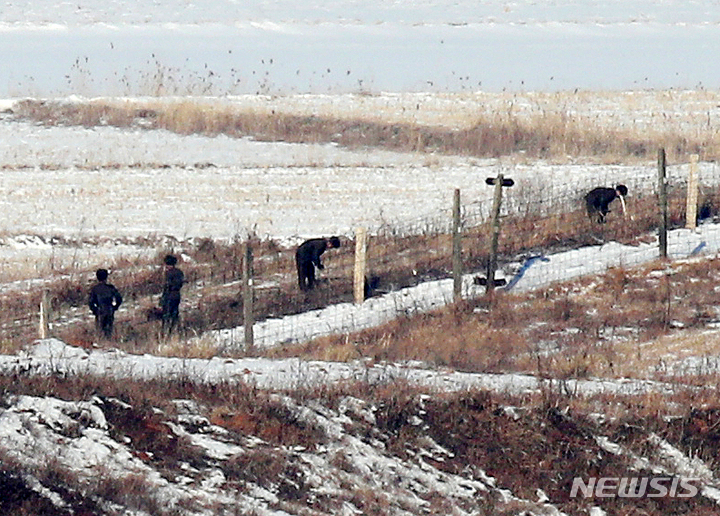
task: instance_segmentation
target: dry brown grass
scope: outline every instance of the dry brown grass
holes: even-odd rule
[[[184,290],[183,314],[184,330],[180,337],[169,341],[160,338],[158,321],[147,320],[147,310],[156,305],[162,286],[161,258],[169,249],[159,250],[154,258],[108,264],[114,270],[112,280],[125,295],[127,311],[117,316],[115,341],[106,344],[132,351],[202,358],[239,351],[218,348],[213,342],[201,341],[190,346],[187,339],[214,329],[232,328],[243,324],[240,278],[243,241],[223,244],[208,239],[178,244],[174,250],[192,258],[181,265],[189,282]],[[496,302],[506,306],[493,309],[493,331],[483,331],[488,321],[478,320],[461,335],[456,326],[462,320],[463,307],[456,308],[455,322],[448,322],[429,315],[408,321],[402,320],[380,333],[390,335],[404,332],[404,326],[417,325],[415,341],[425,344],[409,346],[401,353],[387,353],[387,337],[372,339],[384,342],[365,348],[353,342],[325,347],[317,358],[347,359],[367,353],[374,357],[427,359],[436,364],[495,371],[508,365],[504,355],[532,355],[533,343],[557,339],[531,329],[535,323],[502,295]],[[621,311],[616,309],[617,299],[628,289],[625,271],[612,271],[606,287],[613,295],[593,294],[598,300],[592,305],[586,299],[581,306],[573,295],[554,288],[541,293],[552,300],[525,301],[530,305],[528,312],[548,313],[551,321],[542,327],[560,334],[564,328],[577,329],[578,333],[564,336],[562,342],[575,343],[600,338],[604,328],[624,327],[628,322],[639,323],[646,338],[666,332],[680,303],[671,301],[662,285],[636,287],[643,291]],[[655,199],[645,197],[634,200],[632,224],[616,216],[601,228],[593,227],[581,210],[547,216],[527,214],[510,215],[502,221],[505,228],[500,241],[501,262],[515,260],[524,253],[549,253],[597,243],[599,238],[631,244],[645,239],[657,222]],[[333,250],[325,259],[332,274],[314,292],[300,293],[295,283],[294,250],[270,240],[253,240],[255,287],[254,313],[256,321],[305,311],[352,300],[353,242],[347,239],[339,250]],[[377,279],[380,291],[416,285],[421,281],[451,277],[451,237],[437,228],[428,228],[425,234],[393,234],[392,227],[371,238],[368,253],[371,275]],[[46,279],[56,321],[68,320],[54,326],[54,334],[71,344],[88,348],[98,342],[85,304],[87,292],[93,282],[93,271],[79,271]],[[2,334],[7,350],[16,349],[36,336],[40,289],[10,291],[0,295]],[[487,222],[465,231],[463,259],[465,271],[484,271],[487,264],[490,232]],[[710,317],[703,301],[673,279],[672,296],[681,295],[697,320]],[[684,218],[681,191],[671,195],[671,224],[681,223]],[[574,362],[560,368],[566,375],[580,374],[585,367]],[[616,363],[603,360],[612,371]],[[498,326],[505,318],[509,318],[505,327]]]
[[[447,129],[441,125],[426,125],[410,119],[389,115],[385,120],[372,116],[348,118],[340,112],[319,116],[272,110],[243,109],[231,104],[210,103],[197,100],[177,102],[90,101],[82,103],[69,103],[27,100],[18,104],[15,109],[19,116],[48,124],[134,126],[165,129],[182,134],[228,135],[236,137],[251,136],[259,140],[312,143],[335,142],[348,147],[377,147],[409,152],[431,152],[482,157],[493,157],[513,155],[534,158],[565,160],[569,157],[585,156],[610,161],[646,160],[654,157],[658,147],[664,147],[676,160],[684,160],[691,154],[702,153],[706,160],[717,158],[720,154],[714,132],[703,126],[706,117],[698,115],[695,126],[687,130],[682,123],[665,132],[655,129],[651,130],[644,124],[599,123],[594,115],[574,112],[571,107],[564,108],[560,97],[556,106],[531,110],[477,111],[471,124]]]
[[[640,457],[655,457],[657,435],[689,457],[699,457],[717,475],[717,441],[720,436],[720,414],[714,389],[681,389],[664,394],[575,396],[549,389],[519,396],[479,391],[433,392],[398,381],[385,384],[345,383],[311,391],[265,393],[244,385],[208,385],[174,382],[111,381],[92,377],[0,377],[0,389],[5,395],[22,394],[84,400],[99,399],[114,439],[128,447],[135,457],[161,470],[168,478],[188,476],[187,463],[195,469],[221,468],[232,491],[245,493],[259,485],[272,491],[281,503],[306,504],[313,509],[333,513],[338,501],[347,500],[369,513],[388,514],[399,501],[351,484],[351,474],[359,474],[351,455],[343,455],[343,446],[336,447],[331,463],[347,479],[330,501],[322,498],[308,476],[308,460],[298,460],[297,446],[306,454],[318,448],[320,456],[327,453],[325,431],[308,425],[290,407],[296,404],[330,417],[347,395],[372,408],[374,423],[349,410],[342,417],[344,433],[377,445],[384,456],[478,480],[492,476],[498,489],[508,489],[519,498],[508,504],[481,492],[475,503],[465,500],[466,511],[482,509],[487,515],[514,514],[531,509],[538,488],[543,489],[552,503],[567,514],[584,514],[589,504],[600,505],[610,514],[629,514],[635,511],[654,516],[683,513],[709,516],[717,509],[712,501],[699,496],[685,501],[673,497],[632,499],[632,508],[621,499],[569,499],[570,486],[574,477],[605,476],[612,477],[652,475],[652,471],[640,469],[630,456],[608,453],[595,438],[601,435]],[[8,514],[55,514],[22,481],[29,473],[63,496],[76,511],[100,514],[98,504],[105,500],[156,514],[178,514],[160,504],[147,477],[136,473],[121,480],[98,467],[92,482],[83,482],[76,473],[48,460],[42,468],[27,472],[17,461],[0,452],[0,507]],[[246,450],[225,460],[212,459],[173,432],[175,410],[171,400],[179,398],[195,402],[201,416],[228,431],[222,441],[240,445]],[[447,514],[447,498],[423,491],[433,514]],[[447,451],[440,460],[426,453],[429,443],[436,443]],[[251,447],[245,445],[249,437],[255,438]],[[25,502],[35,501],[36,511]]]
[[[705,331],[706,324],[717,322],[720,317],[714,307],[720,306],[720,294],[715,287],[720,279],[717,259],[706,258],[671,264],[659,262],[633,269],[612,269],[600,277],[578,279],[525,295],[496,292],[492,298],[465,302],[413,318],[400,318],[381,327],[342,337],[327,337],[302,345],[279,348],[268,352],[270,356],[297,356],[320,359],[370,357],[377,361],[420,360],[437,367],[448,367],[466,371],[525,372],[551,378],[621,377],[640,378],[664,378],[665,365],[692,356],[714,356],[720,349],[720,333]],[[703,385],[705,377],[682,376],[679,381]]]
[[[547,107],[552,99],[543,99],[528,113],[512,107],[504,111],[477,113],[477,119],[458,128],[414,122],[407,118],[358,117],[297,115],[287,111],[244,111],[232,106],[195,101],[146,103],[107,101],[68,103],[28,101],[18,104],[17,115],[50,124],[112,125],[164,128],[181,133],[251,135],[260,139],[315,142],[334,141],[350,146],[378,146],[407,151],[434,151],[482,156],[517,154],[538,158],[586,155],[606,160],[655,159],[656,147],[663,145],[678,158],[701,150],[706,160],[716,155],[712,133],[696,128],[693,134],[642,132],[635,127],[619,130]],[[639,335],[648,340],[667,333],[673,320],[685,318],[693,324],[708,317],[706,301],[674,280],[642,290],[646,293],[629,300],[633,285],[623,272],[613,272],[607,280],[608,293],[594,291],[591,303],[568,292],[549,289],[540,294],[552,299],[518,299],[499,295],[487,317],[464,305],[409,321],[402,320],[351,339],[327,339],[328,345],[314,343],[306,348],[320,358],[349,359],[365,354],[380,359],[413,358],[464,369],[495,370],[515,369],[570,376],[621,374],[622,354],[618,355],[618,343],[607,344],[607,333],[616,334],[630,321],[639,325]],[[582,210],[546,215],[516,213],[506,217],[500,245],[503,260],[509,261],[523,253],[566,249],[596,243],[598,238],[631,244],[647,237],[657,226],[656,199],[648,197],[634,199],[632,224],[615,218],[601,229],[591,226]],[[238,284],[242,241],[221,245],[208,239],[182,248],[194,261],[183,265],[189,281],[183,313],[187,337],[243,324],[242,305]],[[272,241],[255,241],[256,320],[301,312],[351,299],[352,242],[348,242],[331,258],[333,277],[310,295],[301,294],[294,285],[293,251]],[[372,274],[378,277],[382,287],[395,289],[450,275],[450,235],[431,227],[421,235],[394,234],[391,228],[371,240],[369,254]],[[156,262],[109,264],[118,271],[113,280],[138,308],[117,321],[116,345],[131,351],[205,357],[226,352],[206,343],[190,348],[183,339],[166,343],[158,338],[158,324],[147,320],[145,310],[154,304],[163,280]],[[57,325],[56,335],[73,345],[92,346],[97,340],[84,307],[91,271],[73,272],[47,281],[58,317],[69,315],[71,322]],[[35,336],[39,290],[1,295],[3,342],[14,342],[15,349]],[[484,270],[488,259],[488,223],[482,222],[464,234],[464,264],[466,271]],[[684,205],[681,192],[671,192],[671,226],[683,223]],[[560,358],[543,355],[537,342],[550,342],[565,350]],[[718,194],[711,192],[707,199],[720,207]],[[533,319],[533,313],[544,314],[545,320]]]

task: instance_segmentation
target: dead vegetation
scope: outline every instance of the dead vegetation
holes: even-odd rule
[[[334,437],[313,423],[312,413],[326,418],[341,418],[344,438],[373,443],[384,459],[408,467],[416,464],[475,482],[495,478],[490,490],[458,501],[437,486],[419,486],[415,494],[424,500],[427,514],[447,514],[452,506],[493,516],[535,509],[539,489],[547,496],[548,502],[567,514],[580,514],[597,505],[612,514],[715,514],[715,502],[705,497],[570,498],[573,478],[657,475],[654,465],[662,465],[670,477],[692,475],[681,467],[667,465],[661,447],[670,447],[687,457],[700,458],[716,477],[720,471],[715,455],[720,419],[714,384],[699,390],[677,388],[674,394],[660,396],[598,395],[588,397],[572,396],[550,389],[518,396],[480,391],[432,392],[398,381],[377,384],[351,383],[278,393],[263,392],[244,384],[199,385],[182,382],[113,381],[95,377],[52,377],[0,376],[4,404],[21,395],[92,401],[104,413],[112,439],[128,447],[135,457],[168,479],[195,477],[200,483],[203,472],[222,470],[228,492],[248,494],[259,487],[273,494],[272,508],[298,514],[311,508],[314,514],[334,514],[345,500],[366,513],[389,515],[412,508],[386,490],[378,494],[366,486],[363,459],[356,448],[330,444]],[[108,471],[96,471],[92,480],[51,460],[38,470],[29,472],[9,454],[3,453],[0,470],[0,506],[6,514],[114,514],[107,503],[160,515],[182,514],[182,508],[165,506],[154,494],[153,481],[143,471],[124,476],[121,482]],[[215,436],[222,429],[223,442],[245,450],[224,459],[215,458],[188,436]],[[27,483],[31,476],[56,493],[67,505],[52,504]],[[317,475],[330,475],[339,485],[332,496],[323,493],[326,486],[317,485]],[[201,510],[200,499],[185,509]],[[498,490],[507,490],[514,498],[503,497]],[[413,485],[405,477],[397,485]],[[83,435],[82,421],[74,436]],[[638,468],[638,456],[648,460]]]
[[[616,269],[600,278],[578,280],[524,296],[500,294],[490,303],[482,298],[413,318],[403,317],[380,328],[355,335],[328,338],[298,346],[286,346],[266,352],[272,356],[292,355],[334,360],[349,360],[363,356],[381,360],[422,360],[429,364],[474,371],[523,371],[565,377],[634,375],[626,355],[633,352],[628,342],[651,341],[681,328],[701,328],[717,320],[713,307],[718,306],[712,259],[665,274],[665,263],[635,270]],[[191,345],[188,339],[208,331],[239,326],[244,323],[240,280],[244,240],[222,243],[206,238],[160,247],[154,257],[110,264],[113,283],[125,294],[127,309],[116,320],[116,338],[111,342],[98,342],[85,302],[95,271],[61,271],[44,282],[52,300],[54,335],[74,346],[110,345],[135,353],[153,353],[189,357],[235,356],[245,354],[241,349],[220,348],[212,342],[199,341]],[[508,215],[502,222],[506,228],[500,241],[501,265],[524,256],[597,244],[599,239],[633,244],[644,240],[656,225],[656,200],[652,197],[634,198],[632,224],[616,216],[601,228],[591,226],[582,210],[545,215],[529,212]],[[331,273],[312,293],[302,293],[296,286],[293,250],[270,240],[254,239],[254,320],[284,316],[352,300],[353,241],[347,240],[325,258]],[[451,277],[451,238],[444,228],[427,227],[423,235],[394,232],[391,227],[371,237],[368,251],[369,267],[377,292],[395,290],[429,280]],[[184,334],[170,341],[160,338],[158,322],[147,316],[162,290],[162,258],[167,251],[184,255],[181,265],[188,282],[184,290],[183,313]],[[1,294],[3,347],[10,353],[37,336],[38,307],[43,288],[25,290],[15,288]],[[487,222],[466,229],[463,238],[463,264],[466,272],[486,270],[490,230]],[[678,188],[671,190],[670,221],[672,228],[684,222],[683,192]],[[720,206],[715,194],[708,192],[702,201],[706,206]]]
[[[351,412],[344,413],[344,430],[364,441],[377,440],[386,455],[477,480],[489,475],[520,499],[504,502],[495,490],[460,508],[490,516],[523,513],[541,488],[552,503],[567,514],[585,514],[592,505],[616,515],[715,514],[718,507],[706,498],[617,499],[589,500],[568,498],[573,477],[653,474],[649,469],[638,469],[632,455],[656,458],[658,437],[689,457],[700,457],[717,477],[720,471],[716,456],[720,425],[716,375],[667,375],[663,364],[690,356],[718,355],[720,337],[694,333],[720,322],[719,259],[708,258],[609,271],[604,275],[561,283],[523,296],[497,292],[490,298],[468,301],[412,318],[401,318],[376,329],[269,350],[268,355],[344,361],[364,357],[377,361],[420,360],[432,367],[494,372],[526,372],[553,379],[627,377],[667,380],[677,387],[671,395],[581,397],[559,389],[516,397],[490,392],[432,393],[400,382],[372,385],[362,383],[270,394],[245,384],[199,385],[181,381],[146,382],[85,377],[13,375],[0,377],[4,407],[17,395],[50,396],[68,400],[98,399],[116,441],[128,443],[134,455],[169,478],[188,475],[188,469],[219,468],[231,489],[245,493],[259,486],[277,497],[274,509],[334,514],[346,500],[367,514],[392,514],[400,508],[388,495],[346,480],[342,492],[332,497],[313,491],[309,469],[297,450],[314,454],[329,442],[325,431],[292,408],[309,403],[314,413],[335,414],[342,399],[353,397],[372,409],[373,420]],[[224,133],[290,141],[339,141],[346,145],[374,145],[402,150],[450,152],[489,156],[522,151],[541,158],[567,152],[652,159],[659,142],[618,133],[594,135],[578,132],[582,122],[549,121],[547,130],[536,132],[534,126],[512,120],[500,128],[484,122],[458,133],[400,124],[388,126],[306,117],[220,115],[181,105],[175,113],[146,109],[25,103],[20,114],[46,123],[162,127],[181,132]],[[103,514],[104,501],[153,514],[177,514],[152,496],[152,484],[140,473],[119,482],[100,469],[90,484],[52,461],[31,472],[4,454],[0,459],[0,511],[4,514]],[[188,334],[242,324],[242,300],[239,293],[241,242],[225,245],[206,240],[177,245],[188,258],[182,265],[189,279],[185,323]],[[351,241],[332,260],[333,279],[307,298],[294,288],[292,251],[270,241],[254,242],[258,282],[256,318],[288,314],[350,299]],[[422,235],[378,236],[369,251],[382,285],[398,287],[450,275],[449,234],[430,231]],[[161,290],[160,251],[155,259],[115,265],[113,280],[139,308],[117,323],[117,341],[105,344],[136,352],[156,352],[164,344],[143,311]],[[547,216],[513,216],[504,223],[514,230],[503,235],[500,248],[506,261],[539,248],[545,252],[595,243],[580,210]],[[46,280],[58,318],[58,336],[72,345],[95,345],[84,304],[91,271],[74,271]],[[12,352],[34,337],[39,290],[2,293],[3,352]],[[186,433],[202,432],[212,425],[224,429],[227,441],[248,449],[220,463],[171,429],[179,423],[176,399],[190,400],[199,407],[197,423],[181,422]],[[615,220],[603,228],[602,238],[635,243],[655,227],[655,198],[638,199],[632,226]],[[481,270],[487,261],[487,226],[477,226],[465,234],[467,270]],[[705,140],[676,136],[663,143],[679,154],[714,151]],[[453,504],[432,489],[422,494],[429,514],[449,514]],[[30,474],[63,496],[71,511],[49,503],[28,481]],[[336,476],[355,474],[359,466],[341,449],[330,460]],[[229,350],[186,348],[181,340],[171,351],[184,356],[212,356]],[[598,435],[622,446],[628,454],[613,454],[598,444]],[[672,200],[671,225],[684,220],[680,195]],[[448,451],[439,457],[425,454],[431,441]],[[708,205],[720,206],[717,199],[709,195]]]
[[[657,147],[663,144],[677,159],[702,150],[704,160],[713,158],[712,134],[698,128],[689,135],[679,131],[664,135],[631,126],[616,130],[548,106],[559,99],[535,99],[537,105],[523,112],[521,99],[508,99],[508,110],[477,113],[477,120],[458,128],[413,123],[410,115],[383,122],[382,116],[352,118],[293,114],[290,110],[259,109],[244,111],[228,104],[201,101],[166,102],[156,101],[110,101],[64,102],[26,100],[15,105],[15,116],[50,124],[111,125],[121,127],[163,128],[181,133],[222,134],[271,140],[314,142],[334,141],[351,147],[360,146],[386,147],[398,150],[491,156],[523,155],[529,158],[561,159],[568,155],[605,160],[654,160]],[[160,256],[169,250],[183,252],[189,259],[182,264],[188,279],[183,313],[186,336],[200,335],[210,330],[236,327],[243,324],[240,286],[241,240],[223,245],[208,238],[174,243],[171,249],[152,241],[148,245],[158,248],[156,257],[107,265],[114,269],[112,281],[128,296],[126,306],[136,307],[117,320],[117,345],[132,352],[156,352],[162,348],[168,353],[198,356],[238,352],[232,349],[190,348],[182,342],[169,347],[160,342],[156,323],[146,317],[161,289]],[[517,199],[519,209],[502,220],[505,230],[500,241],[501,264],[529,255],[571,249],[610,240],[631,244],[645,239],[657,226],[657,200],[651,195],[634,198],[632,223],[615,220],[601,228],[590,226],[580,206],[536,214],[529,199]],[[254,241],[255,321],[292,314],[352,300],[352,241],[345,242],[342,250],[330,258],[332,275],[310,295],[299,293],[294,282],[293,251],[271,240]],[[76,269],[55,271],[42,288],[10,290],[0,295],[2,341],[9,350],[36,336],[37,309],[43,289],[49,290],[55,316],[56,335],[73,345],[90,346],[97,341],[83,305],[94,272]],[[369,249],[370,274],[378,292],[412,286],[426,280],[446,278],[451,274],[451,238],[446,227],[436,227],[430,226],[410,234],[390,227],[371,238]],[[488,220],[478,220],[463,235],[463,265],[466,272],[482,271],[487,267],[490,230]],[[676,227],[684,222],[684,191],[677,185],[670,195],[670,226]],[[493,366],[466,353],[460,336],[457,345],[466,365],[448,355],[431,362],[486,369]],[[716,216],[720,199],[713,189],[704,193],[700,201],[706,218]],[[571,319],[574,302],[561,295],[552,309]],[[347,346],[322,353],[327,356],[355,356],[357,347]],[[486,345],[491,349],[503,346],[504,337],[497,333]],[[509,336],[523,334],[515,329],[507,328]],[[579,342],[585,335],[582,324],[581,333],[573,338]],[[571,111],[572,101],[567,99],[565,110]],[[700,117],[702,112],[694,108],[694,116]],[[472,108],[464,117],[474,117]],[[483,333],[480,325],[472,333]]]
[[[582,101],[570,96],[549,101],[545,99],[546,106],[523,110],[523,99],[508,99],[505,111],[485,112],[479,104],[470,124],[452,128],[418,123],[409,117],[378,119],[376,113],[359,116],[355,119],[329,114],[319,116],[283,110],[242,109],[232,104],[210,103],[201,101],[165,102],[99,100],[83,102],[63,102],[28,100],[17,103],[14,109],[17,116],[50,125],[80,125],[88,127],[103,125],[167,130],[181,134],[224,135],[235,137],[252,137],[257,140],[302,143],[336,143],[350,148],[371,147],[407,152],[438,153],[482,157],[521,156],[525,158],[565,160],[570,156],[618,162],[654,159],[658,147],[665,147],[677,160],[686,160],[690,154],[702,153],[705,160],[715,159],[720,154],[714,132],[708,128],[702,131],[688,130],[683,123],[672,124],[671,130],[648,129],[647,124],[639,121],[628,126],[601,121],[592,113],[584,114],[572,104],[582,105]],[[707,112],[698,113],[695,127],[707,118]]]
[[[715,355],[720,349],[720,335],[706,333],[700,338],[691,336],[719,322],[720,293],[716,287],[720,279],[717,259],[705,258],[672,264],[658,262],[634,269],[612,269],[603,275],[561,283],[522,296],[497,291],[492,298],[463,302],[441,310],[410,318],[400,318],[383,326],[351,335],[323,338],[297,346],[284,346],[267,351],[273,357],[298,356],[316,359],[352,360],[361,357],[369,357],[376,361],[419,360],[437,367],[446,367],[466,371],[505,372],[524,372],[549,378],[663,378],[665,363],[691,356]],[[688,376],[684,379],[702,385],[705,378]],[[672,345],[673,337],[682,340],[682,345]]]

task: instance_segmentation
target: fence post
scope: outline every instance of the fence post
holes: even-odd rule
[[[497,265],[497,260],[498,244],[500,229],[500,210],[504,177],[501,172],[495,180],[494,187],[495,185],[492,213],[492,235],[490,255],[487,271],[486,280],[486,293],[490,293],[494,289],[495,283],[495,272]]]
[[[254,350],[254,326],[253,303],[253,269],[252,264],[253,260],[252,247],[248,239],[243,246],[242,279],[243,315],[244,337],[245,352]]]
[[[462,299],[462,255],[461,220],[460,189],[455,189],[454,193],[453,210],[452,262],[453,278],[453,298],[456,302]]]
[[[40,319],[39,326],[39,339],[47,339],[50,335],[50,311],[51,307],[50,303],[49,292],[48,290],[44,290],[42,296],[40,304],[39,315]]]
[[[696,153],[690,156],[690,161],[688,181],[687,201],[686,206],[686,229],[696,230],[697,225],[698,190],[698,165],[699,157]]]
[[[367,236],[365,227],[360,227],[356,229],[355,254],[354,275],[353,284],[354,300],[356,304],[362,304],[365,299],[365,285]]]
[[[658,179],[659,201],[660,216],[659,239],[659,253],[661,258],[667,258],[667,238],[668,216],[667,193],[666,168],[666,156],[664,148],[660,148],[658,152]]]

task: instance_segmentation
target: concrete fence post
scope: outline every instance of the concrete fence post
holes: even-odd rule
[[[491,231],[492,229],[490,255],[487,269],[486,280],[486,293],[490,293],[495,288],[495,273],[497,266],[498,247],[500,230],[500,212],[502,197],[502,192],[504,177],[501,172],[495,180],[494,187],[494,195],[492,213]]]
[[[690,156],[690,160],[688,180],[688,185],[686,205],[686,229],[696,230],[697,225],[698,193],[699,186],[698,171],[698,165],[699,157],[696,153]]]
[[[39,311],[39,339],[45,339],[50,337],[50,329],[51,307],[50,296],[48,290],[44,290],[41,299]]]
[[[462,299],[462,249],[461,218],[460,189],[455,188],[453,202],[453,215],[452,238],[452,260],[453,282],[453,299],[456,302]]]
[[[365,227],[360,227],[356,229],[355,254],[354,275],[353,284],[354,300],[356,304],[360,304],[364,302],[365,298],[366,257],[367,245],[367,235]]]

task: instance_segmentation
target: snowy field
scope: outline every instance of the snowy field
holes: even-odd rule
[[[237,359],[215,358],[207,360],[130,355],[116,350],[96,351],[73,347],[55,339],[40,340],[16,357],[0,355],[0,371],[9,372],[28,370],[41,374],[84,375],[105,375],[118,379],[149,380],[165,378],[183,379],[200,384],[219,384],[223,382],[245,382],[263,389],[284,390],[308,389],[343,382],[366,381],[371,384],[388,383],[402,381],[439,391],[460,391],[470,389],[484,389],[518,395],[536,392],[544,386],[555,386],[555,381],[522,374],[485,374],[465,373],[449,370],[429,370],[420,363],[392,364],[376,364],[359,360],[349,363],[336,363],[290,359],[273,360],[260,358]],[[588,396],[600,394],[641,395],[652,392],[668,394],[679,388],[676,384],[645,380],[613,379],[566,380],[569,391]]]
[[[453,128],[469,128],[479,114],[582,116],[608,130],[625,127],[710,132],[720,112],[718,96],[702,89],[718,82],[709,51],[718,30],[714,2],[576,1],[530,2],[348,2],[264,2],[248,5],[219,0],[202,5],[171,2],[141,6],[126,2],[71,4],[50,2],[8,2],[0,14],[0,46],[9,57],[0,73],[0,93],[6,110],[25,97],[61,97],[75,103],[86,97],[123,95],[149,102],[203,102],[261,113],[278,112],[418,123]],[[0,121],[0,201],[5,216],[0,221],[0,276],[6,280],[44,277],[51,269],[89,270],[114,259],[152,255],[163,241],[199,238],[231,239],[251,232],[292,244],[304,238],[331,234],[352,235],[355,229],[449,219],[452,191],[460,187],[464,202],[486,207],[492,193],[483,180],[502,171],[518,183],[505,201],[510,206],[518,192],[540,189],[546,202],[576,208],[584,191],[594,186],[624,182],[635,195],[653,190],[655,164],[599,165],[568,157],[568,164],[348,149],[332,145],[291,144],[102,127],[44,127],[15,119],[7,112]],[[603,260],[583,256],[534,262],[512,288],[527,289],[569,276],[602,271],[612,264],[651,260],[651,245],[647,250],[602,251]],[[679,236],[677,257],[690,255],[698,244],[706,253],[715,248],[696,234],[687,243]],[[447,287],[440,283],[426,302],[431,307],[448,301]],[[701,163],[701,176],[718,176],[715,163]],[[376,318],[352,312],[348,317],[366,326]],[[685,177],[685,164],[671,164],[670,175]],[[573,97],[553,96],[553,91],[580,89]],[[556,267],[568,258],[578,265]]]
[[[126,131],[110,128],[42,128],[26,123],[0,122],[0,161],[5,165],[0,186],[3,208],[9,216],[3,219],[2,231],[69,235],[131,237],[168,234],[181,239],[195,237],[228,238],[254,231],[263,236],[282,238],[332,233],[349,234],[360,224],[376,227],[386,219],[393,220],[432,213],[450,207],[453,186],[470,183],[468,195],[477,197],[483,189],[472,177],[493,171],[462,159],[372,151],[354,152],[327,145],[296,145],[256,142],[225,137],[181,136],[162,131]]]
[[[264,1],[248,4],[225,0],[194,4],[177,1],[148,4],[121,1],[74,4],[45,0],[38,2],[8,1],[0,12],[0,55],[5,56],[0,76],[0,96],[11,100],[32,97],[143,95],[210,95],[245,109],[399,120],[466,128],[479,112],[594,113],[598,124],[613,129],[627,124],[683,128],[703,119],[712,125],[720,108],[715,95],[684,94],[683,89],[711,88],[720,82],[711,56],[720,32],[716,1],[668,2],[596,0],[445,2]],[[519,180],[564,186],[553,193],[558,198],[576,197],[589,184],[629,183],[652,174],[652,163],[647,167],[555,167],[539,163],[507,169],[504,162],[371,151],[349,151],[326,145],[292,145],[103,128],[42,128],[4,118],[0,125],[1,196],[4,214],[0,234],[108,238],[163,236],[228,238],[251,231],[274,238],[293,239],[332,233],[351,234],[359,224],[370,228],[448,211],[453,188],[462,188],[465,203],[489,198],[481,180],[502,170]],[[592,94],[566,106],[551,106],[552,100],[519,91],[602,90],[646,90],[622,94]]]
[[[550,201],[571,197],[579,203],[583,190],[593,184],[610,184],[620,180],[637,192],[636,185],[653,176],[655,166],[561,165],[542,164],[505,166],[496,161],[438,155],[406,154],[372,150],[350,151],[330,145],[267,143],[224,137],[182,136],[163,131],[127,131],[113,128],[47,127],[7,120],[0,123],[0,161],[4,167],[0,181],[0,203],[6,215],[0,222],[0,232],[83,237],[138,237],[170,235],[179,239],[196,237],[229,238],[253,231],[262,236],[284,240],[326,234],[351,234],[361,225],[373,230],[383,224],[401,223],[450,213],[454,188],[461,188],[464,204],[491,199],[492,191],[483,180],[500,172],[511,175],[520,185],[546,185]]]
[[[229,0],[195,3],[181,1],[141,4],[134,2],[93,0],[79,4],[46,0],[5,2],[0,16],[0,55],[4,56],[0,79],[0,95],[21,96],[178,94],[299,93],[333,93],[367,91],[431,91],[518,90],[680,88],[714,87],[720,80],[720,71],[714,62],[714,51],[720,44],[717,3],[713,0],[652,2],[648,0],[469,1],[432,0],[387,2],[342,0],[236,2]]]

